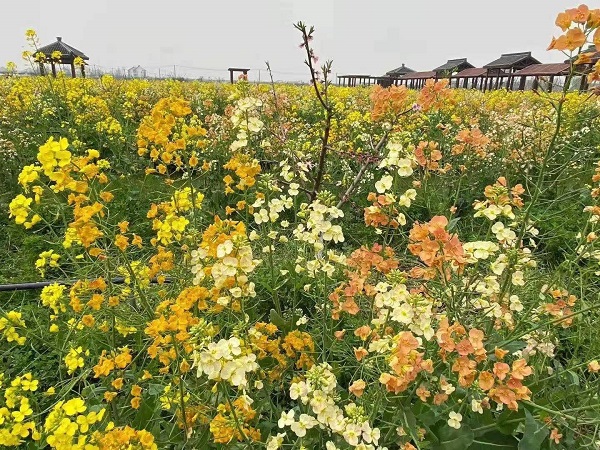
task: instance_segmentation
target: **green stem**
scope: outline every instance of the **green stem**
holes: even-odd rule
[[[237,416],[235,407],[231,401],[230,397],[229,397],[227,388],[222,382],[220,383],[219,383],[223,390],[232,415],[234,419],[237,428],[244,441],[248,443],[250,441],[249,440],[240,424],[240,422]]]
[[[524,399],[523,403],[527,405],[542,411],[547,412],[556,416],[559,416],[572,421],[576,421],[577,419],[575,417],[565,414],[562,412],[550,409],[540,405],[534,403],[530,401],[525,401]]]

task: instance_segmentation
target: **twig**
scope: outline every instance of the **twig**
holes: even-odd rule
[[[354,192],[358,185],[362,179],[367,168],[372,162],[368,159],[361,165],[360,169],[350,185],[338,202],[336,206],[339,209],[350,197]]]
[[[342,196],[339,201],[336,207],[339,208],[346,202],[354,192],[363,177],[365,172],[368,167],[372,162],[371,158],[367,158],[360,168],[359,171],[348,188]],[[373,153],[377,155],[379,154],[383,146],[386,144],[390,131],[387,130],[374,148],[371,141],[371,145],[373,148]],[[404,111],[397,115],[394,122],[395,122],[402,116],[412,111],[412,108]]]
[[[294,26],[302,33],[303,42],[300,46],[305,48],[307,56],[305,63],[310,70],[312,83],[317,97],[325,112],[325,121],[321,147],[315,180],[310,195],[310,200],[314,201],[320,189],[323,178],[328,147],[328,143],[331,129],[331,124],[333,116],[333,110],[327,97],[328,80],[327,77],[331,70],[331,61],[329,61],[322,67],[323,73],[323,82],[324,90],[322,94],[317,83],[317,74],[312,63],[317,60],[313,50],[310,48],[309,41],[312,40],[312,34],[315,28],[311,26],[308,32],[304,22],[300,22]]]

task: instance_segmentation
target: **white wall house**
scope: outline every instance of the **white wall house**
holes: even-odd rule
[[[146,69],[145,69],[139,65],[129,68],[127,71],[128,78],[146,78],[147,74],[147,73]]]

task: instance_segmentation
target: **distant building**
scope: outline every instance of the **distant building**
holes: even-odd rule
[[[422,89],[428,82],[446,79],[449,87],[480,90],[484,91],[503,89],[510,90],[541,90],[551,92],[558,87],[563,88],[568,83],[566,89],[583,91],[600,88],[600,81],[594,81],[591,87],[587,76],[594,71],[594,66],[600,59],[600,50],[593,44],[582,52],[561,63],[552,63],[544,64],[533,57],[530,51],[503,54],[498,58],[482,67],[475,67],[464,58],[449,59],[446,63],[431,70],[417,72],[403,64],[398,68],[388,71],[385,75],[376,77],[367,75],[337,75],[338,86],[368,86],[375,83],[383,87],[395,86],[405,86],[410,89]]]
[[[467,61],[467,58],[461,58],[457,59],[453,59],[449,60],[444,64],[432,70],[437,73],[437,78],[441,78],[450,77],[455,74],[464,70],[474,68],[474,66]]]
[[[384,75],[393,78],[399,78],[409,73],[413,73],[416,71],[412,69],[405,66],[405,64],[402,64],[401,66],[395,69],[389,71]]]
[[[506,53],[501,55],[501,57],[483,66],[487,70],[486,79],[483,88],[484,91],[505,87],[511,90],[515,79],[514,74],[519,71],[529,66],[533,65],[542,64],[532,56],[530,50],[529,52]],[[503,84],[506,77],[506,85]],[[522,78],[523,84],[526,78]],[[525,88],[520,86],[520,90]]]
[[[415,73],[415,70],[405,66],[403,63],[401,66],[395,69],[389,71],[384,75],[376,80],[378,84],[384,87],[388,87],[393,84],[398,85],[400,78],[406,75],[411,73]]]
[[[139,65],[129,68],[127,71],[128,78],[146,78],[147,74],[147,73],[146,69],[145,69]]]

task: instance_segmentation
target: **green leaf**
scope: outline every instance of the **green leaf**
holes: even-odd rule
[[[157,404],[156,397],[152,396],[149,396],[142,399],[140,407],[137,411],[132,423],[132,426],[138,429],[145,429],[151,427],[151,422],[155,416],[159,416],[161,411],[160,407],[161,406]]]
[[[410,430],[416,430],[417,428],[417,424],[415,416],[412,412],[412,411],[405,409],[401,409],[400,411],[401,419],[405,426]]]
[[[542,444],[549,434],[549,430],[547,426],[534,418],[528,410],[525,410],[525,428],[523,433],[523,437],[519,443],[518,448],[520,450],[539,450]]]
[[[276,359],[272,357],[269,356],[258,360],[258,362],[259,366],[263,369],[269,369],[275,367],[278,363]]]
[[[502,349],[507,350],[511,353],[513,353],[523,349],[527,346],[526,342],[521,340],[517,340],[503,346]]]
[[[435,446],[436,450],[464,450],[470,447],[474,440],[474,433],[468,425],[462,425],[460,429],[455,429],[444,423],[440,429],[435,433],[438,439],[439,443]]]
[[[412,411],[420,423],[428,427],[430,427],[440,420],[440,419],[434,410],[425,403],[418,402],[412,407]]]
[[[580,381],[579,377],[576,372],[572,371],[573,370],[568,370],[567,373],[570,379],[571,379],[571,384],[573,385],[578,386],[580,385]]]
[[[410,436],[414,439],[416,439],[417,422],[416,417],[410,409],[405,409],[402,405],[393,411],[389,417],[388,421],[392,423],[401,424],[405,431]]]
[[[159,384],[153,383],[148,385],[148,394],[152,396],[155,396],[163,394],[164,390],[164,386],[163,386]]]
[[[448,231],[451,231],[455,229],[460,219],[460,217],[456,217],[452,219],[449,222],[447,227]]]
[[[285,331],[289,329],[290,329],[290,324],[273,309],[271,309],[269,314],[270,322],[277,326],[280,330]]]
[[[491,431],[475,439],[469,450],[517,450],[519,441],[513,436],[508,436],[497,431]]]
[[[483,425],[497,425],[497,416],[494,414],[488,409],[484,409],[482,414],[479,415],[478,420],[478,424]],[[475,436],[477,437],[486,434],[486,432],[481,432],[477,433],[476,431]]]
[[[506,409],[497,417],[496,422],[496,429],[502,433],[508,435],[513,435],[518,426],[523,423],[525,417],[522,407],[518,411],[514,411]]]

